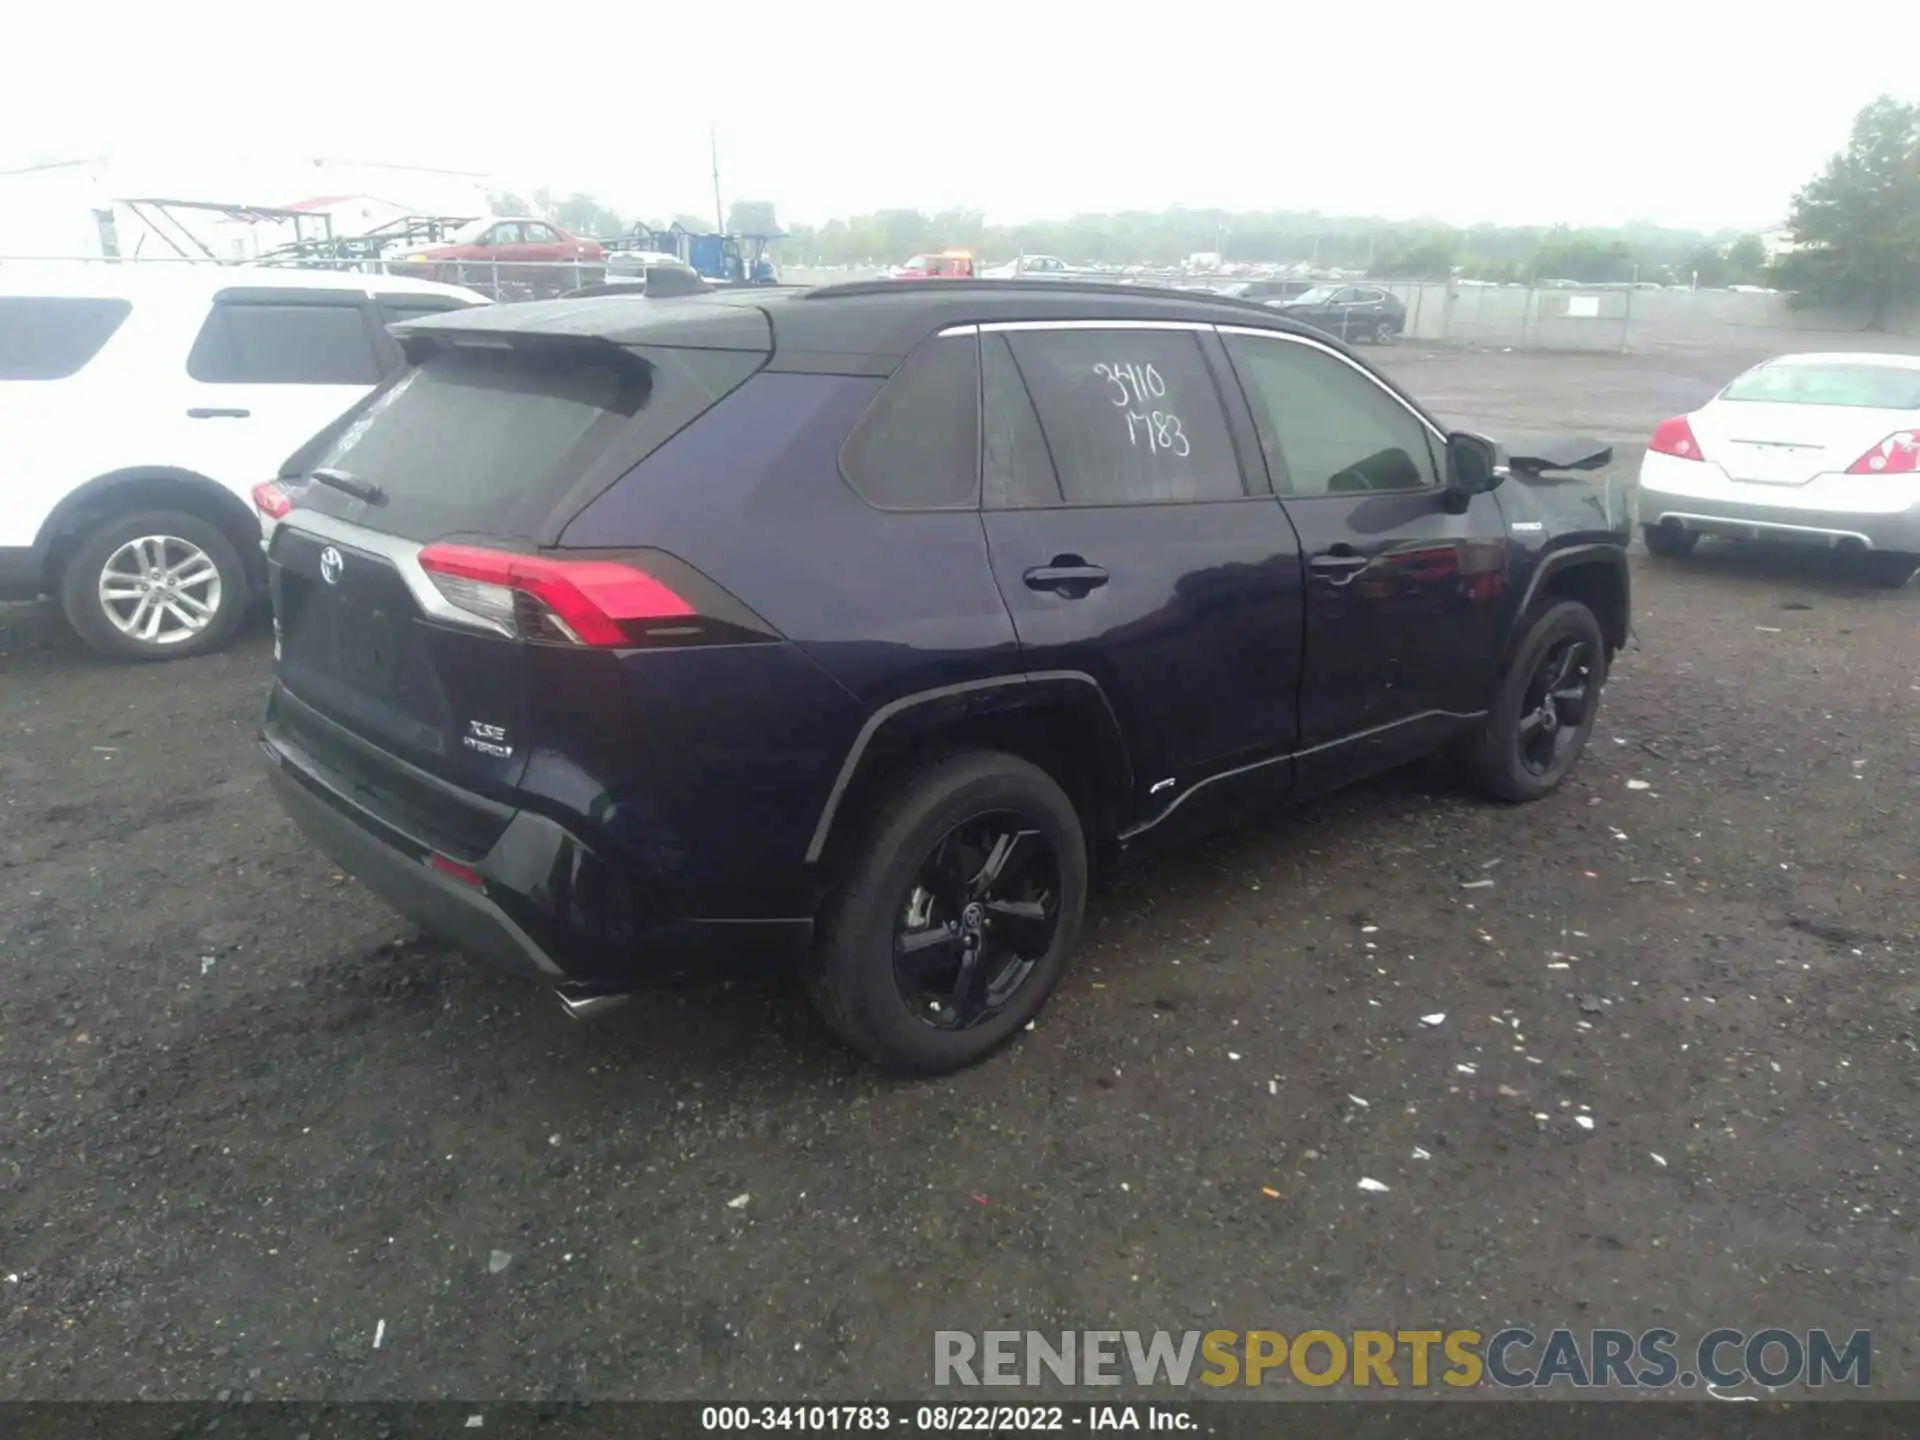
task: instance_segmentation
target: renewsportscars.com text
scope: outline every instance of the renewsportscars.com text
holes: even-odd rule
[[[1295,1383],[1311,1386],[1502,1388],[1734,1388],[1750,1382],[1770,1388],[1843,1384],[1864,1388],[1871,1384],[1872,1332],[1856,1329],[1840,1340],[1825,1330],[1714,1328],[1686,1346],[1674,1331],[1657,1328],[1637,1332],[1613,1328],[1532,1330],[1512,1326],[1488,1334],[1470,1329],[1303,1331],[1290,1336],[1273,1330],[1185,1332],[1096,1330],[1047,1334],[1035,1331],[935,1332],[934,1381],[941,1386],[1121,1385],[1183,1387],[1193,1382],[1213,1387]]]

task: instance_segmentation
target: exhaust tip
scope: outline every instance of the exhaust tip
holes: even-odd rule
[[[564,1011],[573,1019],[582,1020],[596,1018],[622,1006],[632,998],[628,993],[598,993],[555,991],[556,995]]]

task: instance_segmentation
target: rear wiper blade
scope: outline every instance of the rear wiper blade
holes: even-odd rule
[[[368,504],[383,504],[387,498],[382,488],[375,483],[363,480],[339,469],[323,467],[308,472],[312,480],[343,492]]]

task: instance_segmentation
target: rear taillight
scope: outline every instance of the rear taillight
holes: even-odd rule
[[[485,880],[475,869],[434,851],[428,855],[427,863],[431,868],[457,882],[475,889],[484,890]]]
[[[1847,474],[1920,474],[1920,431],[1909,430],[1895,433],[1870,449],[1849,467]]]
[[[1654,432],[1648,448],[1651,452],[1699,462],[1704,458],[1687,416],[1679,416],[1662,421]]]
[[[499,625],[518,638],[596,647],[628,647],[685,635],[700,612],[665,582],[625,562],[595,559],[561,559],[497,551],[471,546],[435,543],[419,552],[419,565],[451,604]]]
[[[293,507],[293,502],[282,487],[274,480],[253,486],[252,496],[257,509],[268,518],[276,520],[284,518]]]

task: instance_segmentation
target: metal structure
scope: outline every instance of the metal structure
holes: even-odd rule
[[[444,243],[456,231],[477,217],[471,216],[457,217],[408,215],[354,236],[336,237],[331,234],[315,239],[301,238],[262,254],[256,263],[342,270],[361,269],[405,256],[418,249]]]
[[[125,208],[182,259],[224,263],[234,263],[218,255],[178,217],[176,211],[207,212],[247,223],[266,221],[293,223],[297,243],[307,241],[306,225],[318,226],[319,234],[312,237],[312,244],[333,241],[332,217],[326,214],[280,207],[223,202],[154,198],[124,198],[112,202]]]

